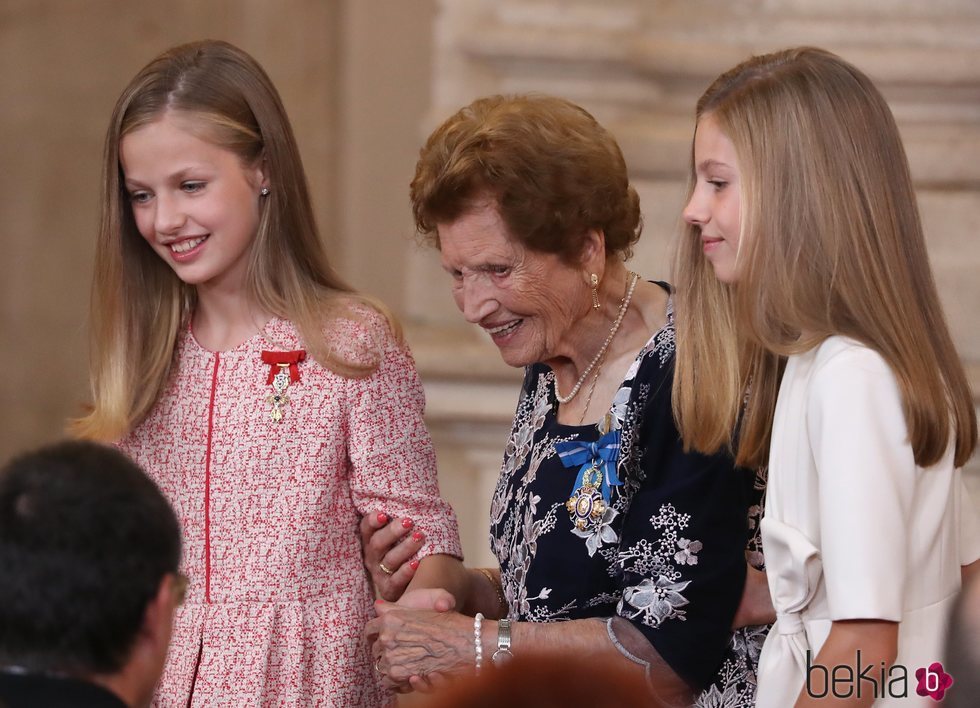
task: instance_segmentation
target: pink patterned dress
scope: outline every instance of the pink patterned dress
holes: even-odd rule
[[[343,321],[326,335],[338,350],[356,358],[359,352],[382,350],[381,366],[369,378],[341,378],[308,357],[297,366],[299,381],[288,384],[281,422],[272,420],[270,370],[261,353],[303,349],[296,330],[290,322],[273,318],[262,331],[229,352],[203,350],[188,329],[179,336],[172,378],[147,418],[120,443],[121,448],[146,469],[172,503],[183,527],[183,571],[191,580],[187,601],[177,612],[167,665],[154,702],[160,706],[378,706],[392,699],[379,688],[362,628],[373,613],[373,593],[363,565],[358,529],[360,515],[381,510],[393,516],[408,516],[426,531],[427,544],[421,555],[444,553],[461,557],[457,523],[451,507],[439,495],[433,449],[423,421],[424,394],[410,353],[394,341],[380,316],[368,313],[364,322]]]

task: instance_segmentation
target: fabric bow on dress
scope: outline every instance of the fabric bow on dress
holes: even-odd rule
[[[565,467],[581,466],[572,489],[579,489],[585,486],[598,486],[603,499],[606,504],[610,502],[611,487],[622,484],[615,471],[620,449],[620,430],[615,430],[604,435],[597,442],[587,443],[579,441],[559,442],[555,444],[555,449]],[[598,481],[591,476],[587,478],[594,471],[599,477]]]
[[[759,665],[759,676],[766,678],[758,683],[757,708],[783,708],[794,705],[806,681],[806,653],[811,647],[801,612],[811,601],[820,581],[823,569],[819,550],[800,530],[772,518],[764,517],[761,522],[770,591],[777,618],[764,644]]]

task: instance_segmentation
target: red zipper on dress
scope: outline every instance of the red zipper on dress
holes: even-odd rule
[[[210,514],[210,474],[212,451],[212,440],[215,397],[220,356],[216,351],[215,355],[209,404],[209,408],[205,468],[204,509],[205,563],[205,602],[211,604],[210,588],[211,582]]]

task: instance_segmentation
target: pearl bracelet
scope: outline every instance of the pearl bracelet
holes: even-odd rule
[[[484,618],[483,613],[477,613],[474,618],[474,632],[475,654],[475,660],[476,672],[479,673],[482,666],[482,622]]]

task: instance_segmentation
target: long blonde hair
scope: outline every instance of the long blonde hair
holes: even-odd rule
[[[120,138],[172,111],[188,116],[214,144],[234,152],[246,166],[260,161],[273,189],[262,201],[260,221],[252,247],[246,275],[247,296],[263,310],[293,321],[311,355],[324,366],[344,376],[365,376],[377,367],[339,355],[323,335],[331,316],[359,319],[352,305],[359,302],[384,314],[397,338],[401,336],[397,324],[379,302],[353,292],[331,268],[317,230],[302,162],[288,119],[276,89],[260,65],[245,52],[225,42],[207,40],[179,46],[164,52],[141,70],[120,95],[112,114],[104,146],[102,207],[92,290],[90,340],[90,373],[93,401],[90,413],[69,423],[74,435],[111,441],[126,433],[148,413],[166,383],[171,367],[178,333],[195,306],[195,289],[183,283],[138,233],[124,184],[119,159]]]
[[[907,161],[895,121],[883,97],[863,73],[828,51],[803,47],[752,58],[717,78],[697,103],[697,120],[710,114],[735,147],[741,172],[742,221],[737,284],[729,287],[716,280],[700,249],[697,227],[688,226],[677,256],[678,357],[674,404],[682,436],[695,449],[713,451],[727,444],[735,449],[738,464],[757,465],[766,463],[783,357],[808,350],[833,334],[851,337],[880,353],[897,377],[915,460],[922,467],[938,462],[954,439],[956,465],[964,465],[977,445],[977,424],[970,389],[945,321],[929,262]]]

